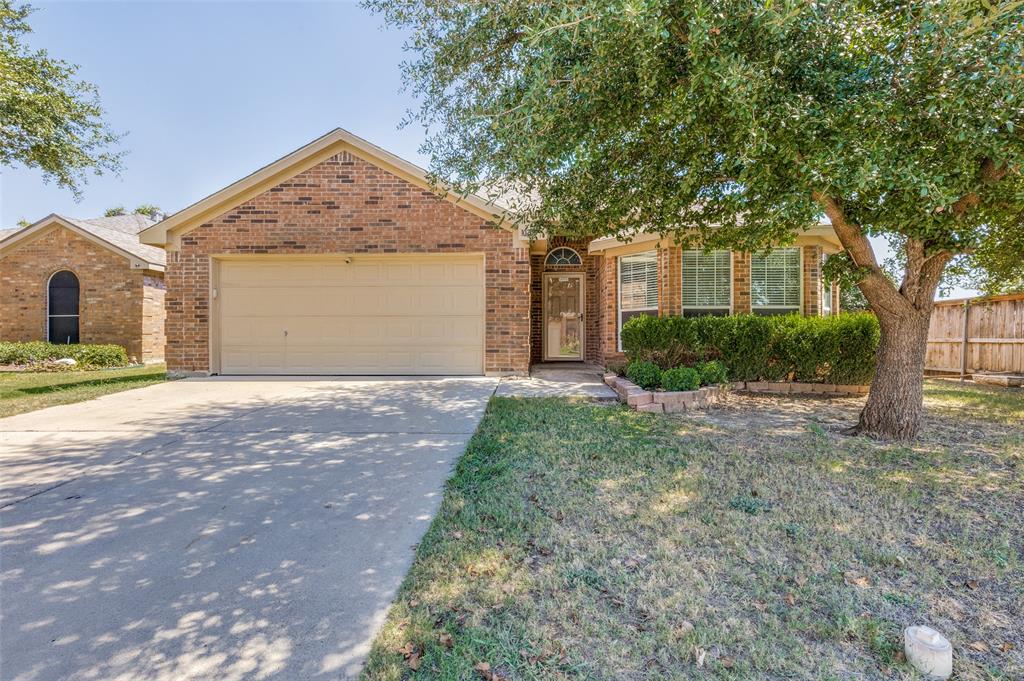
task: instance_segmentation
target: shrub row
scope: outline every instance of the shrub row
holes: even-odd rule
[[[665,369],[718,358],[728,367],[730,379],[742,381],[776,381],[787,380],[844,384],[868,384],[872,378],[880,333],[877,319],[871,313],[853,313],[821,318],[796,315],[772,316],[741,315],[726,317],[660,317],[638,316],[629,320],[622,329],[622,345],[629,361],[649,361]]]
[[[32,365],[65,358],[74,359],[81,368],[101,368],[127,366],[130,362],[124,347],[110,344],[56,344],[40,341],[31,342],[0,342],[0,365]]]
[[[664,370],[653,362],[645,360],[634,360],[626,368],[626,377],[635,384],[647,390],[653,390],[659,387],[667,391],[689,391],[698,389],[702,386],[723,384],[728,381],[728,371],[720,361],[714,360],[699,363],[694,367],[673,367]]]

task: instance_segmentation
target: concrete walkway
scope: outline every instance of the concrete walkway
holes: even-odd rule
[[[498,387],[496,395],[511,397],[559,397],[580,398],[603,402],[614,402],[618,400],[616,393],[603,382],[603,368],[592,365],[575,363],[535,364],[531,369],[529,378],[521,378],[511,377],[504,379]]]
[[[340,679],[356,675],[412,558],[413,550],[440,503],[443,482],[479,421],[497,382],[491,379],[375,380],[222,378],[167,383],[0,420],[0,656],[4,681],[85,679],[163,681],[194,679]]]

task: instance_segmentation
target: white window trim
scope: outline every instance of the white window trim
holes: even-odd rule
[[[551,266],[556,267],[583,266],[583,262],[582,258],[578,251],[570,247],[564,246],[560,246],[550,249],[544,258],[544,266],[547,267]],[[575,255],[579,262],[575,263],[551,263],[549,260],[553,254],[560,250],[566,250]]]
[[[657,316],[658,308],[635,308],[624,310],[622,306],[622,287],[621,283],[623,258],[632,256],[643,255],[654,255],[655,259],[656,270],[659,267],[657,250],[628,254],[630,255],[616,256],[616,286],[617,290],[616,301],[616,346],[619,353],[623,350],[621,337],[622,325],[622,312],[641,312],[654,311],[654,316]],[[657,276],[661,272],[655,272]],[[659,307],[661,301],[659,296]]]
[[[736,287],[735,288],[734,270],[735,264],[733,251],[728,250],[729,258],[729,288],[730,290],[728,306],[687,306],[682,303],[682,296],[683,278],[682,274],[683,264],[683,254],[686,251],[680,251],[680,296],[681,312],[685,313],[686,310],[718,310],[727,309],[730,316],[734,314]],[[714,249],[720,251],[726,249]]]
[[[798,275],[799,279],[798,292],[798,302],[796,306],[780,306],[776,305],[766,306],[755,305],[753,299],[753,262],[754,253],[750,253],[750,264],[751,314],[756,310],[773,310],[793,312],[794,311],[802,315],[804,308],[804,290],[805,286],[804,277],[804,249],[800,246],[790,246],[771,249],[771,250],[794,249],[798,251]]]
[[[50,318],[79,318],[79,337],[81,337],[80,316],[81,318],[81,280],[77,273],[72,270],[65,268],[51,273],[47,280],[46,285],[46,342],[52,342],[50,336]],[[72,273],[75,277],[79,285],[79,314],[73,315],[55,315],[50,313],[50,285],[53,277],[57,274],[66,271]]]
[[[828,316],[832,316],[832,284],[825,281],[823,274],[824,266],[829,254],[823,253],[820,259],[818,273],[820,293],[818,316],[824,317]],[[825,301],[828,300],[828,309],[826,315],[826,307]]]

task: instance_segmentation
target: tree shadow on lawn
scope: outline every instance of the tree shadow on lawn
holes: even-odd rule
[[[75,389],[105,385],[128,385],[139,383],[152,382],[161,378],[159,373],[142,374],[123,376],[111,376],[96,378],[84,377],[80,380],[67,381],[43,386],[29,386],[21,388],[10,388],[8,394],[9,398],[21,395],[41,395]]]
[[[1011,427],[931,416],[926,420],[925,439],[911,447],[840,435],[830,427],[854,417],[863,399],[735,398],[728,408],[697,415],[654,416],[625,410],[540,400],[496,400],[449,485],[441,511],[426,538],[364,674],[374,681],[408,678],[410,659],[419,667],[416,678],[471,678],[475,664],[486,662],[508,679],[917,678],[901,657],[900,633],[904,626],[928,621],[952,639],[960,679],[1017,678],[1024,668],[1020,630],[1024,551],[1018,529],[1024,490]],[[935,424],[960,429],[959,438],[944,442]]]

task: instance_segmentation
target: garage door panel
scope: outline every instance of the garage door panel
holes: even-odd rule
[[[221,364],[222,373],[337,374],[480,374],[483,366],[485,294],[483,258],[462,256],[354,256],[348,264],[344,258],[227,261],[221,264],[219,284]]]
[[[283,345],[275,347],[247,346],[243,345],[230,346],[225,345],[221,352],[222,370],[226,373],[233,373],[239,371],[274,374],[275,373],[284,373],[286,369],[286,349]]]
[[[483,281],[483,264],[479,262],[474,263],[456,264],[449,265],[447,275],[450,281],[455,284],[462,285],[476,286],[478,282]]]
[[[242,317],[267,316],[273,310],[288,309],[296,299],[292,289],[267,286],[244,286],[230,287],[222,285],[218,293],[222,310],[229,311],[225,316]]]

